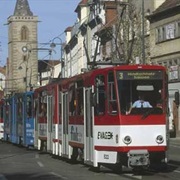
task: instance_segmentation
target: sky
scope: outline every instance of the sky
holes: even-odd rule
[[[38,24],[38,43],[47,43],[57,36],[61,38],[64,42],[64,31],[67,27],[72,26],[75,24],[77,17],[77,13],[75,13],[75,10],[80,0],[28,0],[31,11],[33,15],[38,16],[38,20],[40,21]],[[16,3],[16,0],[0,0],[0,66],[4,66],[6,63],[6,59],[8,56],[8,45],[7,47],[8,39],[8,26],[6,25],[8,17],[12,15],[13,15]],[[58,45],[57,45],[55,51],[54,52],[54,60],[59,55],[60,57],[60,52],[58,52],[57,47],[58,49]],[[57,44],[61,41],[57,38],[54,40]],[[41,58],[43,57],[38,57]]]

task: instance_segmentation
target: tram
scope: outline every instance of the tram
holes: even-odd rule
[[[3,111],[4,99],[3,99],[1,100],[0,101],[0,139],[1,141],[4,137],[4,124],[3,115]]]
[[[34,94],[35,110],[35,146],[38,150],[47,151],[49,152],[57,155],[58,150],[58,134],[57,136],[58,128],[58,119],[59,121],[58,112],[58,103],[59,99],[57,99],[58,95],[58,87],[57,83],[53,83],[39,88],[35,90]]]
[[[33,93],[35,92],[29,91],[31,92],[17,93],[5,99],[3,108],[4,128],[4,140],[10,142],[14,144],[21,145],[26,146],[24,147],[34,146],[34,117],[33,112],[34,107],[33,100]]]
[[[119,172],[123,165],[132,168],[146,168],[155,163],[167,163],[168,142],[169,138],[167,110],[168,112],[168,80],[166,70],[163,66],[153,65],[122,65],[93,70],[76,76],[58,81],[39,88],[35,89],[34,93],[35,109],[35,143],[39,150],[44,150],[56,155],[73,160],[80,160],[87,164],[91,165],[98,168],[102,165],[106,165],[114,167],[118,167]],[[134,108],[129,112],[134,101],[138,99],[138,93],[143,93],[147,102],[148,100],[152,108]]]

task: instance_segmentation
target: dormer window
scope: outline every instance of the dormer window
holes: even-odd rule
[[[23,41],[24,40],[28,40],[28,28],[25,26],[24,25],[21,29],[21,40]]]

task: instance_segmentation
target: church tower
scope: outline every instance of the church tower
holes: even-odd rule
[[[28,0],[17,0],[14,12],[14,14],[8,18],[8,52],[6,84],[7,91],[11,93],[14,92],[22,92],[30,90],[31,87],[37,85],[38,73],[38,63],[37,40],[37,29],[38,17],[33,15],[30,9],[29,5]]]

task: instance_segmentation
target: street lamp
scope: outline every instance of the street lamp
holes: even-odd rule
[[[22,47],[23,54],[24,53],[28,54],[25,56],[24,57],[24,58],[23,62],[21,62],[18,68],[19,70],[23,69],[22,64],[25,63],[25,76],[24,80],[26,83],[26,90],[27,92],[28,84],[28,72],[29,68],[31,67],[31,70],[29,82],[30,89],[32,85],[31,84],[32,68],[32,67],[34,64],[31,66],[29,67],[29,62],[28,62],[30,57],[30,53],[33,51],[48,51],[50,56],[53,50],[55,54],[57,52],[53,49],[47,48],[33,48],[27,44],[27,45]],[[52,68],[52,73],[53,75],[54,67],[52,67],[52,65],[44,61],[47,64]]]
[[[144,19],[144,0],[142,0],[142,63],[145,64],[146,62],[145,57],[146,59],[145,54],[145,38],[144,40],[145,36],[145,32],[144,21],[145,17]]]
[[[56,46],[56,45],[60,45],[61,46],[60,51],[61,66],[61,77],[64,77],[64,67],[63,69],[64,65],[63,58],[62,59],[63,52],[63,48],[62,47],[63,43],[61,38],[57,36],[58,37],[53,38],[51,42],[50,46],[53,50]],[[57,39],[61,42],[59,43],[55,43],[56,38]]]

